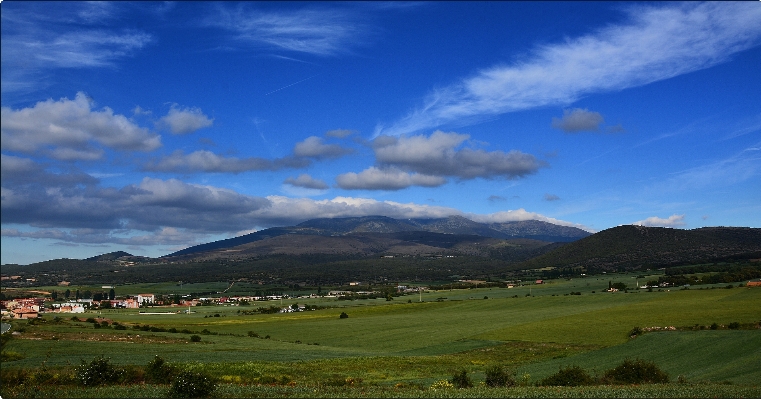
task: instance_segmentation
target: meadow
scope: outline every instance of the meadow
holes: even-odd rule
[[[483,393],[483,385],[467,390],[432,390],[427,387],[464,369],[477,383],[484,380],[484,370],[497,364],[511,369],[524,387],[504,388],[498,396],[569,397],[610,396],[761,396],[761,331],[754,329],[727,330],[730,322],[752,325],[761,319],[761,289],[736,287],[731,289],[707,286],[703,289],[603,292],[610,282],[623,281],[633,286],[637,276],[623,274],[553,281],[546,284],[511,288],[482,288],[434,291],[394,298],[344,301],[328,298],[282,300],[283,306],[295,303],[330,307],[322,310],[277,314],[244,314],[258,306],[281,305],[279,300],[243,306],[193,306],[193,313],[141,314],[134,310],[108,310],[79,316],[100,318],[129,327],[124,331],[110,327],[96,328],[90,323],[46,315],[45,321],[30,325],[14,321],[14,330],[22,332],[3,348],[25,355],[23,359],[2,363],[3,368],[46,368],[63,371],[102,355],[117,365],[147,365],[157,354],[172,364],[209,373],[224,382],[215,396],[426,396],[495,396]],[[647,387],[567,388],[528,387],[564,367],[577,364],[596,375],[628,358],[654,361],[676,381],[680,375],[688,384],[667,384],[649,392]],[[150,384],[142,387],[71,388],[65,396],[155,397]],[[650,332],[631,339],[629,333],[635,327],[680,327],[675,331]],[[134,325],[190,331],[174,333],[135,329]],[[349,387],[328,387],[324,382],[337,379],[357,383]],[[153,308],[147,312],[179,312],[187,308]],[[263,381],[287,381],[290,385],[263,385]],[[34,395],[55,396],[55,391],[42,389]],[[10,393],[21,398],[25,394],[18,390],[4,394]],[[191,335],[199,335],[201,341],[192,343]],[[343,311],[350,317],[338,318]]]

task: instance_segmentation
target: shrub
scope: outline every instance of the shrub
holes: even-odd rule
[[[645,331],[641,328],[637,326],[638,327],[634,327],[629,333],[629,337],[631,338],[635,338],[638,336],[643,334],[644,332]]]
[[[145,368],[146,381],[150,383],[165,384],[170,383],[172,375],[175,373],[174,367],[166,363],[164,359],[157,355],[151,360]]]
[[[516,382],[513,375],[505,370],[502,366],[492,366],[494,367],[487,368],[485,372],[486,377],[485,382],[486,385],[492,387],[506,387],[515,386]]]
[[[739,329],[740,327],[740,323],[738,322],[730,322],[728,326],[729,329]]]
[[[717,330],[719,326],[718,324],[714,322],[714,323],[711,324],[710,327],[711,330]]]
[[[612,383],[625,384],[660,383],[668,383],[669,379],[668,374],[662,371],[655,363],[639,359],[635,360],[628,359],[614,368],[609,370],[604,373],[604,379]]]
[[[86,322],[91,323],[96,323],[96,320],[94,318],[90,317],[86,319]]]
[[[451,382],[454,387],[459,388],[469,388],[473,386],[472,380],[470,378],[467,374],[467,371],[463,369],[459,372],[455,373],[452,377]]]
[[[342,319],[347,318],[349,317],[347,313],[343,312],[342,312],[339,317],[340,318]]]
[[[119,325],[114,325],[114,329],[119,330],[125,330],[128,328],[123,325],[117,324]]]
[[[260,337],[259,334],[253,331],[248,331],[248,336],[251,337],[258,338]]]
[[[558,372],[540,381],[540,385],[551,386],[576,386],[591,385],[595,383],[594,378],[588,374],[585,370],[578,366],[570,366],[565,368],[561,368]]]
[[[179,331],[175,328],[173,327],[169,329],[168,332],[172,333],[176,333]]]
[[[167,396],[171,398],[198,398],[207,397],[216,390],[216,381],[206,374],[201,372],[182,371],[173,380]]]
[[[75,368],[75,375],[80,384],[86,386],[93,386],[116,382],[124,371],[110,364],[109,359],[101,356],[93,359],[89,364],[84,360],[81,361],[81,365]]]
[[[190,338],[192,342],[199,342],[201,341],[201,337],[198,335],[192,335]]]

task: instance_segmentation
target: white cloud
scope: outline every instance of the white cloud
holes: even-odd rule
[[[78,92],[74,100],[63,98],[57,101],[50,100],[39,102],[34,106],[17,110],[2,106],[0,118],[0,137],[3,150],[32,154],[40,152],[59,160],[92,160],[101,158],[103,154],[101,146],[124,151],[153,151],[161,146],[160,137],[135,124],[123,115],[116,114],[108,107],[98,110],[92,110],[93,103],[84,93]]]
[[[328,185],[324,181],[317,179],[312,178],[309,174],[300,174],[297,178],[289,177],[283,183],[298,187],[319,190],[323,190],[328,188]]]
[[[322,138],[315,136],[311,136],[301,142],[296,143],[293,151],[295,156],[319,159],[330,158],[338,158],[342,156],[353,152],[354,151],[336,144],[324,144]]]
[[[680,227],[685,225],[684,219],[686,215],[678,215],[674,214],[666,219],[654,216],[647,218],[643,220],[632,223],[634,225],[652,227],[666,227],[673,228]]]
[[[432,187],[442,186],[446,181],[443,177],[427,175],[416,173],[408,173],[395,168],[381,168],[371,167],[359,173],[350,172],[337,176],[336,181],[339,188],[350,190],[362,189],[365,190],[399,190],[413,186]]]
[[[117,15],[119,7],[97,3],[93,4],[80,2],[63,4],[49,3],[42,7],[37,4],[16,4],[12,7],[3,7],[2,24],[3,29],[1,50],[2,70],[2,89],[3,93],[33,90],[51,82],[46,72],[59,68],[80,68],[113,67],[118,60],[129,56],[151,43],[154,39],[150,34],[137,30],[128,30],[116,31],[108,29],[109,20]],[[76,25],[78,29],[72,29],[72,25]]]
[[[374,135],[402,135],[455,123],[460,125],[495,115],[549,105],[569,104],[590,93],[616,91],[639,86],[710,67],[726,61],[734,54],[757,45],[761,37],[761,8],[752,3],[736,2],[707,2],[703,3],[669,3],[665,5],[637,5],[629,7],[629,23],[610,25],[591,34],[560,43],[540,46],[525,60],[504,66],[496,66],[480,71],[474,76],[431,93],[422,106],[388,127],[378,126]]]
[[[495,151],[488,152],[480,149],[457,148],[469,139],[469,135],[437,131],[427,137],[423,136],[400,137],[380,136],[373,141],[373,145],[377,162],[381,164],[395,167],[404,170],[431,176],[453,176],[461,179],[486,178],[497,178],[516,179],[533,173],[546,164],[531,155],[515,150],[509,152]]]
[[[511,210],[482,215],[483,214],[465,213],[461,215],[476,222],[485,223],[501,223],[517,221],[537,220],[563,226],[576,227],[589,232],[593,232],[591,229],[583,225],[548,217],[534,212],[529,212],[522,208],[515,210]]]
[[[150,171],[190,173],[195,172],[224,173],[240,173],[248,171],[272,171],[290,168],[301,168],[310,165],[310,160],[291,157],[285,157],[272,160],[257,157],[241,158],[222,156],[207,150],[200,150],[187,154],[181,150],[177,150],[170,155],[144,165],[144,170]]]
[[[234,33],[236,38],[242,41],[288,51],[324,56],[329,56],[346,52],[350,45],[357,44],[359,38],[363,37],[364,30],[348,13],[335,9],[306,9],[277,12],[247,9],[240,5],[236,11],[226,7],[220,7],[219,12],[207,19],[207,24],[225,29]]]
[[[582,131],[599,131],[600,124],[602,124],[604,120],[601,114],[597,112],[591,112],[586,109],[575,108],[571,110],[564,110],[563,117],[561,118],[552,118],[552,127],[558,129],[565,131],[567,133],[574,133]]]
[[[180,108],[178,105],[174,104],[166,115],[159,120],[159,125],[168,127],[173,134],[186,134],[191,133],[203,128],[213,126],[213,119],[209,119],[208,116],[204,115],[200,108],[195,107],[193,108]]]

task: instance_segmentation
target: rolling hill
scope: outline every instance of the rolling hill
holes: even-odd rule
[[[626,225],[608,229],[561,247],[515,266],[525,269],[549,267],[583,267],[604,270],[629,269],[675,266],[692,263],[709,262],[727,258],[761,258],[761,229],[742,227],[709,227],[690,230]]]

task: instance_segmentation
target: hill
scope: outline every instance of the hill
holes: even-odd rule
[[[548,242],[570,242],[589,236],[588,232],[575,227],[560,226],[540,221],[529,221],[486,224],[475,222],[460,216],[434,219],[411,219],[403,220],[380,216],[313,219],[294,226],[271,228],[242,236],[189,247],[166,256],[170,258],[181,257],[187,259],[189,255],[211,252],[216,254],[203,255],[204,258],[221,256],[225,253],[240,253],[244,252],[260,254],[265,253],[252,249],[278,246],[278,251],[268,253],[321,253],[332,254],[341,253],[364,254],[368,255],[387,252],[407,254],[408,251],[395,252],[391,248],[399,246],[391,242],[397,240],[405,241],[407,237],[399,233],[424,232],[448,235],[471,236],[457,240],[473,240],[477,237],[504,239],[530,239]],[[345,240],[328,240],[299,237],[299,236],[338,237],[345,237]],[[428,242],[437,241],[432,247],[449,248],[440,245],[443,237],[439,237]],[[420,248],[413,253],[435,252],[437,250]],[[271,240],[279,238],[267,244],[249,245],[264,240]],[[376,234],[391,234],[387,236],[380,236]],[[411,243],[407,246],[416,246]]]
[[[613,270],[664,267],[694,263],[709,262],[729,258],[761,258],[761,229],[741,227],[713,227],[690,230],[626,225],[608,229],[556,249],[530,260],[520,263],[516,267],[526,269],[549,267],[568,268],[580,267],[599,270]]]

